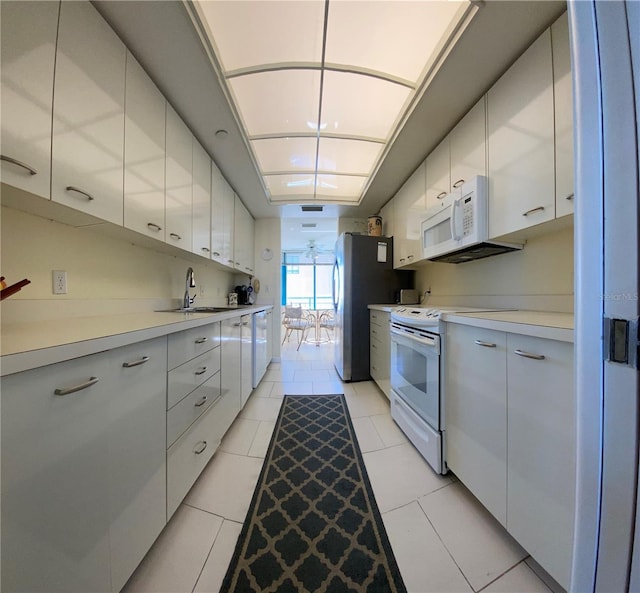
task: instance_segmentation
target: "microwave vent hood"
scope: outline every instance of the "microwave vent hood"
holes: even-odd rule
[[[494,242],[481,242],[437,257],[429,258],[430,261],[457,264],[484,258],[517,250],[521,250],[523,246],[518,244]]]

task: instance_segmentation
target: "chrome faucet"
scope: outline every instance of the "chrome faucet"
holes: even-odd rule
[[[191,299],[189,292],[189,288],[195,288],[196,286],[193,269],[190,266],[187,271],[185,283],[185,292],[183,300],[183,307],[188,308],[192,305],[196,297],[195,294]]]

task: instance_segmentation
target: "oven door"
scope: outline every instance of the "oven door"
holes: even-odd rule
[[[440,344],[439,336],[416,330],[412,333],[408,330],[397,329],[392,326],[391,331],[391,387],[400,398],[414,410],[416,414],[424,420],[436,430],[440,430],[440,409],[439,366]]]

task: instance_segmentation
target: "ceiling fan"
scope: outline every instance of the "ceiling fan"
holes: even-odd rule
[[[318,246],[313,238],[308,241],[306,252],[304,253],[305,257],[311,260],[315,263],[319,255],[325,253],[325,250]]]

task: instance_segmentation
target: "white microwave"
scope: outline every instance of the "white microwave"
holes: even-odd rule
[[[427,211],[427,218],[422,222],[421,231],[423,254],[423,259],[451,263],[461,263],[515,250],[522,249],[522,245],[488,240],[488,215],[487,180],[485,176],[476,176],[442,199],[442,204]]]

